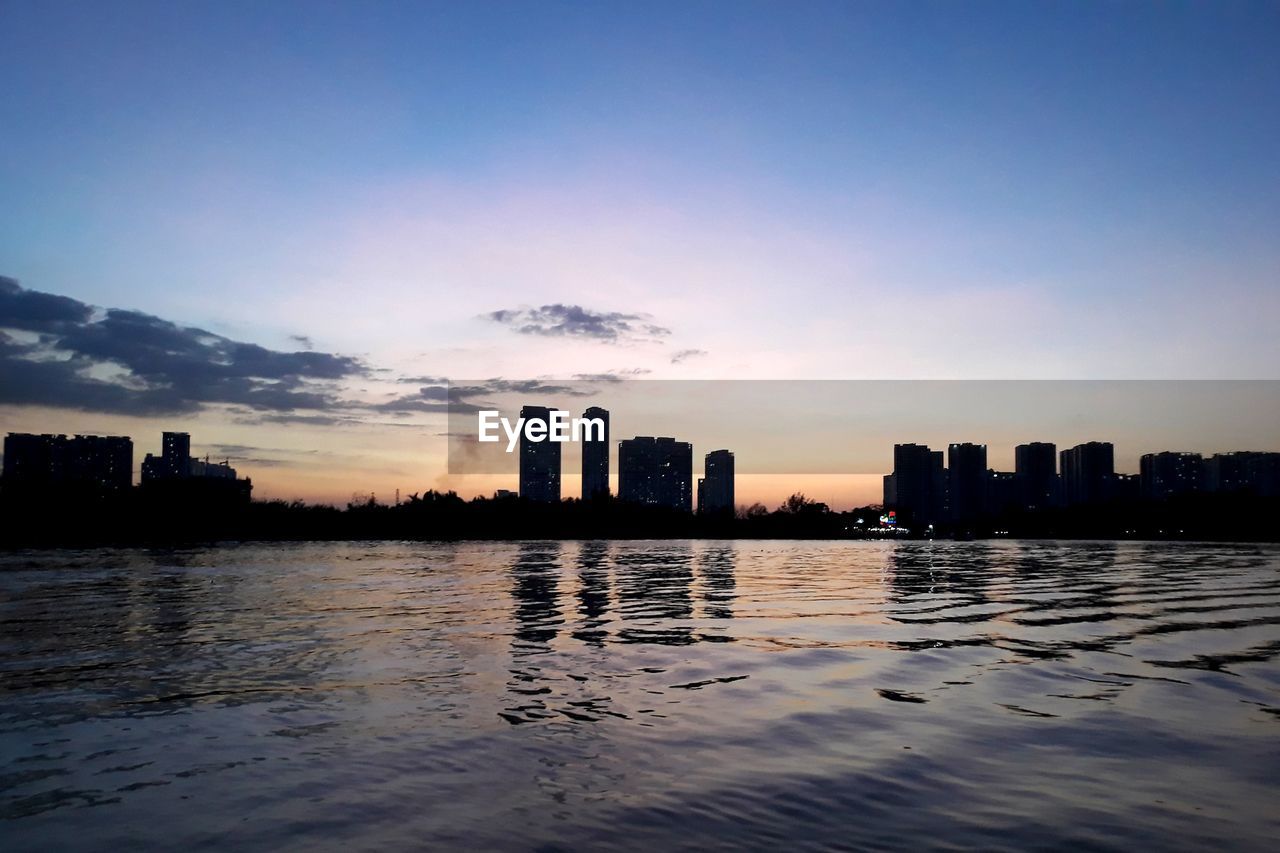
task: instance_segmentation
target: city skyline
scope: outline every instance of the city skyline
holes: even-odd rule
[[[1141,454],[1138,474],[1117,470],[1113,443],[1093,440],[1059,451],[1053,442],[1033,441],[1014,447],[1014,471],[1001,471],[988,465],[987,444],[950,443],[945,452],[915,443],[893,444],[892,470],[881,476],[882,501],[862,503],[903,511],[919,526],[947,525],[963,528],[983,517],[1013,510],[1032,511],[1124,501],[1157,501],[1188,494],[1251,491],[1264,498],[1280,494],[1280,451],[1234,450],[1208,455],[1186,451],[1158,450]],[[612,492],[606,440],[585,442],[586,447],[604,447],[604,469],[583,457],[584,474],[591,467],[602,489],[563,495],[564,464],[560,442],[520,440],[518,489],[494,488],[492,497],[517,496],[534,503],[557,503],[576,497],[583,502],[613,497],[622,503],[660,506],[688,513],[742,512],[747,505],[735,502],[735,453],[723,448],[704,455],[704,477],[693,474],[694,445],[669,437],[640,436],[617,440],[617,493]],[[132,488],[132,437],[11,432],[5,435],[2,486],[8,485],[10,498],[36,486],[45,497],[61,486],[90,486],[104,496]],[[218,463],[192,456],[189,432],[164,431],[159,457],[148,452],[139,467],[138,485],[166,481],[226,481],[238,484],[246,501],[253,486],[225,461]],[[547,419],[552,409],[545,406],[525,405],[520,416]],[[608,422],[609,411],[593,406],[587,412]]]
[[[0,165],[8,203],[0,214],[0,430],[118,434],[156,431],[176,417],[281,498],[341,501],[353,481],[382,494],[417,483],[448,488],[438,394],[439,377],[856,378],[1270,378],[1280,357],[1272,319],[1280,310],[1276,149],[1275,4],[1132,6],[814,4],[801,10],[748,2],[727,17],[714,7],[479,9],[313,4],[184,9],[131,3],[6,4],[0,74],[16,82],[0,101],[6,154]],[[847,504],[879,488],[872,474],[856,485],[812,477],[805,487]],[[743,492],[776,501],[782,490],[743,472]]]

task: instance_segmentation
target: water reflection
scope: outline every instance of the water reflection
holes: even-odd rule
[[[182,552],[74,552],[0,556],[0,829],[7,849],[230,847],[248,850],[335,846],[527,849],[898,849],[922,839],[970,849],[1179,849],[1275,847],[1275,768],[1280,765],[1280,550],[1270,546],[1115,543],[526,542],[249,546]]]
[[[733,619],[733,603],[735,599],[736,581],[735,573],[736,565],[736,545],[732,542],[718,544],[704,543],[698,560],[705,614],[708,619]]]
[[[577,561],[579,587],[578,592],[578,611],[583,620],[573,633],[574,638],[595,646],[603,645],[609,634],[604,626],[609,623],[610,599],[610,583],[608,561],[609,544],[605,541],[590,541],[581,543],[578,550]]]
[[[618,632],[618,640],[627,643],[653,643],[665,645],[685,645],[696,642],[692,626],[687,622],[693,615],[693,559],[691,543],[687,542],[624,543],[619,546],[614,559],[618,606],[623,625]]]
[[[969,543],[962,549],[956,549],[948,543],[924,542],[902,542],[889,553],[889,579],[892,602],[900,606],[898,619],[915,622],[952,621],[955,617],[955,608],[979,608],[989,602],[987,591],[993,580],[995,566],[992,547],[982,542]]]
[[[535,647],[524,651],[538,651],[537,647],[546,645],[556,637],[559,625],[563,623],[563,615],[559,607],[559,577],[562,546],[560,542],[529,542],[518,545],[518,556],[511,570],[515,625],[515,644]]]

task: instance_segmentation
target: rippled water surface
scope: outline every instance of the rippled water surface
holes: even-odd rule
[[[10,850],[191,848],[494,849],[933,848],[1274,849],[1280,828],[1280,550],[1272,546],[1105,543],[530,542],[526,543],[254,545],[183,551],[69,551],[0,554],[0,848]]]

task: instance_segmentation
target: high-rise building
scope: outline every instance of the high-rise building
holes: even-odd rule
[[[1114,446],[1109,442],[1095,442],[1081,444],[1060,453],[1062,487],[1064,500],[1067,505],[1078,505],[1104,502],[1111,497],[1115,480],[1114,459]]]
[[[162,458],[171,476],[186,476],[191,457],[190,450],[190,434],[185,432],[162,432]]]
[[[948,474],[948,498],[951,523],[963,525],[975,523],[982,515],[985,509],[987,472],[987,445],[968,443],[951,443],[947,450]]]
[[[733,452],[722,449],[707,453],[704,460],[704,477],[698,481],[698,513],[703,514],[731,514],[735,506],[734,475],[735,462]]]
[[[1236,452],[1216,454],[1204,461],[1204,486],[1206,491],[1218,493],[1248,492],[1260,496],[1275,496],[1280,494],[1280,453],[1240,451]]]
[[[224,512],[247,504],[251,501],[252,483],[248,478],[241,479],[227,461],[219,462],[192,458],[190,454],[191,442],[189,434],[184,432],[163,432],[160,456],[147,454],[143,462],[140,495],[155,523],[163,525],[187,523],[183,519]]]
[[[1018,478],[1023,507],[1032,510],[1041,510],[1058,505],[1061,498],[1061,487],[1057,469],[1057,453],[1055,444],[1044,442],[1033,442],[1015,446],[1015,473]]]
[[[521,497],[537,502],[559,503],[561,498],[561,444],[550,440],[545,431],[541,441],[531,441],[522,429],[519,445],[519,492]],[[526,424],[531,420],[540,420],[550,429],[551,409],[539,406],[523,406],[520,415]]]
[[[55,490],[84,494],[110,495],[127,491],[132,485],[133,446],[130,437],[79,435],[69,439],[66,435],[10,433],[5,437],[3,472],[6,491],[31,494],[51,492]]]
[[[190,434],[185,432],[163,432],[162,437],[162,451],[159,457],[147,453],[141,467],[141,480],[145,483],[168,480],[209,479],[236,480],[238,472],[227,463],[217,463],[192,458],[190,454]]]
[[[1217,453],[1204,461],[1205,491],[1217,493],[1229,493],[1245,491],[1249,487],[1248,474],[1248,465],[1252,458],[1260,454],[1243,451],[1227,453]]]
[[[188,477],[191,473],[190,434],[185,432],[162,432],[162,451],[159,458],[148,453],[144,459],[141,471],[141,479],[145,482],[168,479],[180,479]]]
[[[668,507],[688,512],[692,510],[692,444],[668,437],[637,437],[619,443],[619,497],[622,501]]]
[[[1109,478],[1105,495],[1107,500],[1122,503],[1129,503],[1137,501],[1141,495],[1141,480],[1140,475],[1116,473]]]
[[[985,511],[992,516],[1003,516],[1025,508],[1027,504],[1023,478],[1015,472],[1004,472],[988,469],[985,487]]]
[[[942,521],[946,489],[943,451],[931,451],[927,446],[910,443],[894,445],[894,472],[885,477],[885,507],[896,511],[903,524],[922,527]]]
[[[582,444],[582,477],[581,498],[586,500],[610,495],[609,412],[601,407],[588,407],[584,413],[584,418],[603,420],[603,436],[589,428]]]
[[[1180,495],[1197,492],[1203,490],[1204,474],[1204,460],[1199,453],[1166,452],[1144,454],[1140,460],[1141,497],[1148,500],[1161,500]]]

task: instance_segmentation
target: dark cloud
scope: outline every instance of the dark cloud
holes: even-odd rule
[[[455,383],[421,386],[416,393],[397,396],[390,400],[367,407],[374,411],[402,415],[413,413],[459,413],[477,411],[487,405],[477,402],[477,398],[481,399],[497,394],[554,395],[581,397],[594,395],[595,390],[574,385],[548,383],[540,380],[509,380],[495,378],[468,384]]]
[[[448,380],[444,377],[430,376],[411,376],[409,377],[403,377],[396,380],[398,383],[405,384],[430,385],[442,385],[447,384]]]
[[[211,404],[238,405],[261,411],[325,410],[348,406],[338,395],[338,382],[367,374],[367,368],[357,358],[318,352],[283,352],[234,340],[194,327],[186,327],[137,311],[110,309],[100,315],[90,306],[70,298],[23,289],[13,279],[0,279],[0,328],[35,338],[29,342],[6,334],[0,342],[0,404],[35,405],[137,415],[185,414]]]
[[[679,364],[690,359],[704,356],[708,354],[705,350],[697,349],[683,349],[673,354],[670,360],[672,364]]]
[[[595,312],[577,305],[566,305],[557,303],[534,308],[507,309],[494,311],[483,316],[487,319],[505,325],[522,334],[559,337],[576,337],[608,342],[624,340],[659,340],[671,334],[670,329],[651,323],[650,315],[613,312]]]
[[[589,389],[574,385],[549,383],[542,380],[509,380],[494,378],[475,384],[450,384],[449,391],[452,399],[457,399],[504,393],[524,394],[528,395],[543,394],[582,397],[595,395],[595,389]]]
[[[303,335],[290,335],[289,339],[297,343],[305,349],[310,350],[314,348],[313,340],[309,336]]]
[[[0,276],[0,327],[36,332],[56,332],[67,327],[87,322],[93,314],[93,308],[72,298],[27,290],[21,287],[17,281],[8,277]]]

